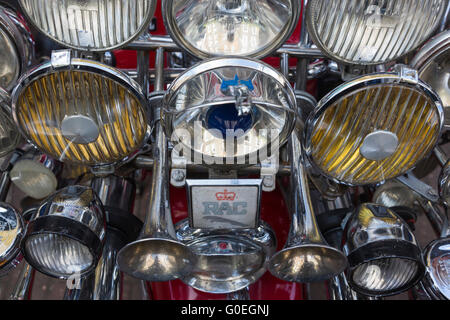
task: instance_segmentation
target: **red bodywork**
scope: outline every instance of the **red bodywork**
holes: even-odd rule
[[[299,300],[304,299],[304,293],[302,284],[283,281],[272,276],[270,272],[266,272],[261,279],[249,287],[251,300]],[[279,250],[284,246],[287,236],[289,230],[290,222],[289,214],[279,189],[269,193],[263,192],[261,203],[261,218],[271,226],[276,234]],[[226,295],[214,294],[210,294],[199,291],[185,284],[179,280],[165,282],[154,282],[150,284],[151,288],[149,296],[156,300],[221,300],[226,299]],[[170,191],[172,214],[173,219],[175,223],[187,217],[187,205],[186,190],[171,187]],[[116,59],[116,67],[122,69],[135,69],[137,65],[137,55],[136,51],[130,50],[117,50],[114,52]],[[156,31],[151,33],[155,35],[166,35],[166,33],[161,12],[161,3],[159,0],[155,13],[156,21]],[[286,43],[298,43],[300,36],[300,24],[298,24],[290,39]],[[281,61],[278,57],[269,57],[262,60],[278,69]],[[313,94],[316,88],[316,82],[308,82],[308,91]],[[150,68],[154,68],[155,56],[155,52],[150,52]],[[297,62],[296,58],[292,58],[288,61],[291,66],[295,66]]]

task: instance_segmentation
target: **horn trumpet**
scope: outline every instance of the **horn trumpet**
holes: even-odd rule
[[[269,263],[269,270],[276,277],[287,281],[300,282],[315,282],[329,279],[339,274],[344,271],[347,265],[347,258],[342,252],[328,245],[319,231],[311,202],[306,171],[302,159],[303,152],[301,144],[295,132],[291,137],[289,150],[291,158],[291,185],[293,189],[291,193],[293,195],[292,204],[292,218],[290,230],[286,244],[282,250],[273,255]]]
[[[155,124],[155,141],[153,145],[154,165],[153,163],[152,186],[148,211],[139,239],[122,248],[119,252],[117,260],[120,270],[138,279],[150,281],[169,281],[180,277],[189,273],[193,263],[193,255],[189,248],[177,240],[171,214],[169,199],[169,192],[167,184],[168,178],[168,161],[166,136],[158,119]],[[163,48],[157,49],[156,64],[157,73],[156,78],[155,91],[150,99],[155,107],[161,102],[163,83],[162,75],[163,67]]]

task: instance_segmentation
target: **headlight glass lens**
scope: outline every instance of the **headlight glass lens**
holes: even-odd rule
[[[290,34],[297,23],[299,7],[296,1],[286,0],[221,0],[207,1],[175,0],[165,2],[164,18],[169,31],[172,35],[183,47],[196,56],[203,58],[212,56],[233,55],[251,56],[255,57],[269,53],[283,43]]]
[[[40,163],[29,159],[26,159],[17,161],[10,172],[10,179],[17,187],[27,195],[35,199],[42,199],[48,196],[56,190],[57,184],[57,180],[52,171]]]
[[[353,88],[351,83],[344,84],[322,100],[308,123],[307,151],[313,162],[327,175],[338,181],[354,185],[377,183],[394,178],[406,172],[431,151],[439,137],[442,126],[442,106],[432,96],[428,95],[418,87],[394,83],[387,85],[368,84],[354,90],[349,89],[347,94],[335,95],[339,90]],[[361,80],[377,79],[370,76]]]
[[[0,88],[0,158],[6,155],[10,152],[14,150],[20,141],[20,134],[17,129],[15,125],[11,116],[11,111],[9,96],[5,91]]]
[[[40,234],[31,236],[26,240],[25,249],[27,252],[27,258],[31,265],[39,266],[39,270],[48,274],[52,274],[58,277],[62,275],[66,276],[70,276],[75,273],[81,273],[92,265],[94,260],[92,255],[87,247],[79,242],[64,236],[55,234]]]
[[[417,276],[418,268],[417,262],[411,260],[399,258],[388,258],[371,261],[363,264],[357,267],[353,272],[352,277],[354,284],[361,288],[375,292],[385,292],[406,286],[411,280]]]
[[[439,0],[413,0],[409,1],[395,0],[372,1],[368,0],[339,0],[335,1],[311,0],[308,4],[308,28],[317,46],[334,59],[347,63],[370,64],[378,64],[394,60],[418,47],[421,43],[428,39],[439,24],[446,9],[447,2]]]
[[[105,76],[105,72],[101,73],[88,72],[77,70],[56,70],[35,78],[31,75],[22,80],[31,80],[26,86],[15,89],[14,96],[14,111],[15,121],[22,130],[26,137],[42,150],[60,161],[67,161],[87,165],[98,165],[117,162],[123,159],[142,146],[147,133],[146,101],[137,90],[132,90],[132,86],[126,86],[112,78]]]
[[[221,58],[208,61],[193,68],[174,82],[165,98],[165,110],[164,114],[166,127],[170,129],[169,135],[174,141],[181,142],[188,150],[192,150],[196,153],[213,158],[232,159],[249,155],[264,156],[259,151],[270,143],[277,145],[285,142],[292,129],[294,117],[295,96],[284,77],[273,69],[267,73],[261,69],[266,66],[253,60]],[[248,103],[244,105],[237,103],[240,92]],[[198,73],[197,68],[205,71]],[[233,142],[232,146],[226,142]]]
[[[85,0],[81,1],[75,0],[47,0],[44,6],[41,0],[20,0],[21,5],[29,18],[39,30],[54,40],[68,47],[91,51],[106,51],[123,45],[137,37],[147,26],[155,11],[156,0]]]

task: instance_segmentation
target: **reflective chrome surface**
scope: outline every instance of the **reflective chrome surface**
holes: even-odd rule
[[[18,264],[20,260],[18,257],[20,253],[20,247],[25,230],[24,229],[24,224],[21,215],[10,205],[0,201],[0,276],[4,275]]]
[[[10,90],[15,84],[21,73],[23,73],[30,64],[34,56],[34,44],[29,30],[21,19],[11,9],[0,6],[0,46],[2,49],[0,52],[0,87]]]
[[[189,220],[182,220],[176,226],[177,237],[191,249],[196,258],[196,262],[192,271],[181,279],[182,281],[198,290],[211,293],[228,293],[240,290],[257,281],[266,271],[266,263],[276,249],[276,238],[274,232],[269,225],[263,222],[256,229],[226,230],[206,230],[189,228]]]
[[[135,155],[144,146],[150,134],[148,103],[141,87],[119,70],[94,61],[71,58],[67,51],[54,51],[52,60],[44,63],[23,74],[12,94],[12,107],[14,120],[28,141],[56,159],[89,166],[97,166],[122,163]],[[86,121],[91,124],[86,127]]]
[[[105,221],[104,213],[102,204],[97,196],[91,188],[82,186],[70,186],[59,190],[44,201],[32,221],[49,216],[61,217],[75,221],[86,226],[92,231],[101,239],[104,237],[105,229],[104,225]]]
[[[278,146],[285,142],[293,128],[295,121],[296,102],[294,91],[285,77],[267,64],[256,60],[233,57],[211,59],[200,63],[182,73],[169,87],[164,97],[164,107],[161,112],[166,133],[173,142],[179,143],[186,152],[193,151],[193,161],[199,159],[208,164],[246,164],[243,157],[247,156],[251,159],[264,160],[270,153],[265,149],[270,142],[274,145],[271,150],[278,150]],[[223,123],[216,123],[214,115],[222,112],[226,116],[234,116]],[[233,150],[228,150],[225,136],[229,138],[232,134],[236,145]]]
[[[95,193],[91,188],[82,186],[69,186],[58,191],[45,200],[40,207],[36,215],[29,223],[26,236],[23,243],[23,251],[28,263],[41,272],[51,276],[66,279],[76,274],[83,275],[88,273],[96,267],[105,233],[105,215],[102,204]]]
[[[303,150],[296,134],[291,135],[290,147],[292,190],[292,220],[288,239],[283,249],[272,256],[269,262],[269,271],[275,276],[286,281],[305,282],[311,282],[327,280],[343,272],[347,265],[347,260],[344,254],[340,251],[326,244],[326,243],[318,228],[313,209],[310,196],[306,171],[302,161]]]
[[[415,68],[419,71],[419,76],[422,80],[430,85],[437,93],[440,97],[443,103],[445,114],[445,124],[447,128],[450,127],[450,30],[447,30],[430,39],[419,51],[411,62],[411,66]]]
[[[188,273],[193,266],[194,258],[189,248],[177,241],[171,215],[167,182],[168,173],[167,160],[167,143],[165,135],[158,122],[156,128],[156,140],[153,146],[153,153],[155,156],[152,179],[152,188],[146,220],[140,236],[138,240],[127,245],[120,250],[117,261],[121,271],[140,279],[150,281],[169,281],[180,277]]]
[[[56,0],[47,0],[44,7],[40,1],[34,0],[20,0],[21,5],[31,22],[42,32],[53,40],[67,47],[89,51],[108,51],[124,45],[137,37],[140,33],[145,32],[154,13],[157,0],[85,0],[81,1],[75,0],[60,1]]]
[[[176,43],[193,55],[200,58],[206,58],[214,56],[236,55],[260,58],[270,53],[283,44],[293,31],[299,18],[301,6],[300,1],[282,0],[269,1],[265,0],[260,1],[250,0],[219,0],[197,1],[175,0],[163,0],[163,10],[164,21],[167,29]]]
[[[105,242],[102,253],[97,266],[93,272],[81,281],[79,289],[75,288],[68,290],[66,289],[64,300],[119,300],[121,296],[121,292],[122,286],[121,281],[120,271],[116,261],[118,251],[125,245],[125,242],[122,234],[116,229],[108,228],[105,237]]]
[[[8,93],[0,87],[0,157],[5,156],[17,147],[20,141],[21,137],[19,132],[14,123],[13,119],[11,115],[11,101]]]
[[[450,236],[435,240],[428,245],[424,250],[424,261],[426,266],[427,272],[423,283],[427,286],[427,290],[432,292],[431,294],[439,299],[445,299],[450,300]]]
[[[345,241],[343,248],[349,259],[348,279],[353,289],[364,294],[376,296],[392,295],[406,290],[415,284],[422,278],[424,271],[421,259],[421,253],[413,233],[405,222],[390,209],[381,205],[369,203],[363,203],[354,213],[346,223],[344,234]]]
[[[190,272],[195,262],[194,256],[188,247],[177,240],[171,214],[171,209],[169,200],[168,177],[168,147],[166,136],[161,125],[161,121],[157,121],[155,125],[155,138],[152,151],[154,159],[152,177],[151,192],[144,225],[138,240],[127,245],[119,251],[117,260],[120,270],[142,280],[153,281],[169,281],[183,276]],[[162,96],[163,82],[164,52],[161,48],[156,55],[157,82],[155,86],[155,97]],[[159,105],[155,105],[153,111],[157,113]]]

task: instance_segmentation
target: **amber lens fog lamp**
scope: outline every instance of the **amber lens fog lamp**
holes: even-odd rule
[[[126,159],[137,151],[145,144],[150,132],[147,111],[147,101],[141,88],[132,80],[120,71],[108,66],[92,61],[66,58],[67,52],[54,52],[51,61],[38,66],[23,76],[13,93],[13,118],[25,137],[42,151],[59,160],[89,166],[98,166],[118,163]]]
[[[426,84],[417,78],[417,71],[405,67],[397,68],[398,73],[381,73],[364,76],[343,84],[324,97],[307,121],[305,140],[305,149],[312,163],[327,176],[337,182],[353,185],[375,184],[401,175],[413,168],[417,163],[431,152],[440,136],[443,125],[443,106],[437,94]]]

